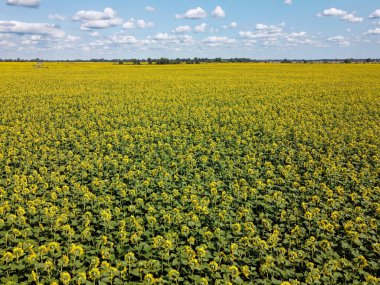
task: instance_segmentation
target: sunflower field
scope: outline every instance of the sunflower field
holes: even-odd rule
[[[7,284],[245,284],[380,284],[380,64],[210,64],[166,66],[134,66],[105,63],[47,63],[40,69],[31,63],[0,63],[0,284]]]

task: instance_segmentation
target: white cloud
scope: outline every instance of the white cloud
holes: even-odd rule
[[[258,23],[255,28],[258,30],[263,31],[269,33],[277,33],[282,32],[282,28],[285,24],[283,23],[279,25],[269,25]]]
[[[107,7],[102,11],[94,11],[90,10],[88,11],[82,10],[77,12],[73,17],[73,21],[82,21],[81,28],[82,30],[95,29],[102,29],[117,26],[122,24],[123,20],[117,17],[116,11],[111,8]]]
[[[291,5],[292,5],[292,0],[284,0],[284,4]]]
[[[290,46],[305,45],[309,45],[314,43],[309,39],[307,39],[301,38],[301,39],[297,37],[286,36],[285,39],[287,41],[287,45],[288,47]]]
[[[40,0],[7,0],[7,5],[16,6],[20,6],[30,8],[38,8],[40,5]]]
[[[240,31],[239,34],[240,37],[243,38],[254,38],[254,34],[255,35],[253,32],[249,31]]]
[[[343,36],[339,36],[341,35],[337,36],[329,37],[327,40],[330,42],[336,43],[343,47],[349,46],[350,44],[350,42]]]
[[[224,11],[220,6],[216,6],[216,7],[212,12],[212,16],[215,17],[225,17],[225,15],[226,15]]]
[[[373,13],[372,12],[369,16],[370,19],[375,19],[380,18],[380,9],[375,10]]]
[[[31,45],[35,45],[39,43],[40,40],[42,40],[42,36],[40,35],[32,35],[32,36],[25,38],[21,42],[22,45],[27,45],[27,46]]]
[[[239,25],[235,22],[232,22],[228,25],[224,25],[223,28],[224,29],[232,28],[233,29],[237,27]]]
[[[112,41],[112,37],[111,36],[111,40],[97,40],[93,42],[88,43],[88,46],[91,47],[97,47],[95,48],[101,47],[105,47],[113,43],[117,43]]]
[[[359,23],[363,22],[363,18],[355,16],[354,14],[348,14],[340,18],[343,20],[353,23]]]
[[[174,40],[177,38],[174,36],[170,35],[166,33],[160,33],[156,34],[153,38],[154,40],[161,41],[169,41]]]
[[[4,33],[0,33],[0,39],[10,38],[13,36],[10,34]]]
[[[86,10],[88,11],[83,10],[79,11],[73,16],[73,20],[80,21],[93,21],[104,20],[108,20],[112,19],[116,17],[116,12],[111,8],[107,7],[102,11],[98,11]]]
[[[29,35],[27,34],[35,35],[50,36],[48,37],[60,38],[64,37],[65,33],[55,25],[44,23],[30,23],[15,21],[0,21],[0,33],[10,33],[22,35]]]
[[[207,28],[207,24],[206,23],[202,23],[202,24],[195,26],[194,31],[199,33],[201,32],[205,32]]]
[[[81,27],[82,30],[97,29],[103,29],[112,27],[117,26],[122,24],[123,20],[118,18],[115,19],[105,20],[89,21],[85,23],[82,24]]]
[[[1,40],[0,42],[0,46],[3,47],[12,47],[16,46],[16,44],[12,42],[10,42],[6,40]]]
[[[335,16],[339,17],[343,16],[347,14],[347,12],[343,10],[335,8],[328,8],[330,9],[326,9],[321,13],[317,15],[322,16]]]
[[[284,31],[285,23],[282,23],[278,25],[270,25],[258,23],[256,27],[255,31],[239,31],[239,36],[244,45],[248,46],[252,46],[253,44],[257,43],[264,47],[275,47],[281,49],[285,48],[285,49],[298,47],[299,46],[312,45],[316,46],[320,44],[317,41],[310,39],[307,33],[303,31],[297,32],[288,32]]]
[[[336,42],[337,41],[342,41],[346,39],[342,36],[336,36],[328,38],[328,41]]]
[[[255,32],[249,31],[240,31],[238,35],[242,38],[248,39],[259,38],[267,39],[281,36],[282,37],[283,37],[290,34],[283,33],[283,27],[285,27],[285,23],[282,23],[278,25],[270,25],[259,23],[255,26],[256,31]],[[300,36],[300,34],[294,33],[293,32],[294,36]]]
[[[183,14],[177,14],[174,16],[178,19],[197,19],[206,18],[207,16],[207,12],[200,7],[198,7],[194,9],[191,9],[187,11]]]
[[[232,28],[236,28],[237,27],[237,23],[236,22],[232,22],[228,25]]]
[[[49,19],[63,21],[65,20],[65,17],[61,15],[57,14],[49,14],[48,17]]]
[[[114,43],[121,44],[136,44],[138,42],[136,38],[134,36],[122,34],[116,34],[111,37],[111,39]]]
[[[353,13],[349,13],[346,11],[340,9],[334,8],[331,8],[323,10],[320,14],[319,12],[317,15],[319,17],[329,17],[329,16],[341,18],[339,19],[346,21],[353,23],[359,23],[363,22],[363,18],[355,16]]]
[[[364,34],[369,35],[380,35],[380,28],[377,28],[369,30]]]
[[[100,36],[99,32],[95,31],[92,31],[90,34],[91,36],[96,37]]]
[[[135,20],[134,18],[131,18],[123,24],[123,28],[127,29],[142,28],[149,28],[154,27],[154,23],[152,22],[146,21],[142,19]]]
[[[146,6],[145,9],[145,11],[150,12],[155,12],[156,11],[155,7],[151,6]]]
[[[215,47],[220,46],[231,44],[235,42],[237,40],[226,37],[210,36],[212,37],[207,37],[206,39],[202,40],[202,43],[206,44],[207,46],[211,46]]]
[[[154,27],[154,23],[152,22],[146,21],[142,19],[140,19],[136,21],[137,27],[142,28],[147,28]]]
[[[180,37],[180,41],[181,43],[189,45],[189,44],[193,44],[195,42],[192,36],[186,35],[184,35]]]
[[[81,39],[79,38],[81,37],[69,35],[67,36],[65,41],[68,42],[75,42]]]
[[[303,32],[294,32],[289,34],[290,37],[302,37],[306,35],[306,32],[302,31]]]
[[[127,21],[123,24],[123,28],[126,29],[132,29],[136,28],[136,25],[134,19],[131,19]]]
[[[190,26],[186,25],[182,26],[180,26],[176,27],[173,31],[173,33],[184,33],[189,32],[193,29]]]
[[[260,24],[256,24],[256,30],[261,30],[266,29],[270,26],[264,24],[258,23]]]

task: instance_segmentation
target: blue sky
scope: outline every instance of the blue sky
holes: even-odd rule
[[[177,0],[101,0],[64,0],[0,0],[0,58],[88,59],[95,58],[111,58],[184,57],[247,57],[260,59],[307,58],[355,58],[380,57],[380,0]]]

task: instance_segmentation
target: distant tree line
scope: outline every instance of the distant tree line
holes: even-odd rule
[[[354,63],[380,63],[380,59],[371,58],[361,59],[348,58],[346,59],[316,59],[312,60],[306,59],[272,59],[262,60],[247,58],[223,58],[219,57],[213,58],[201,58],[197,57],[191,58],[178,58],[172,59],[164,57],[158,58],[150,58],[145,59],[138,59],[134,58],[130,59],[103,59],[105,58],[96,59],[96,58],[88,60],[79,59],[71,60],[44,60],[39,58],[29,59],[22,59],[18,58],[14,59],[1,59],[0,57],[0,62],[38,62],[36,63],[45,62],[111,62],[117,64],[123,64],[127,63],[135,65],[146,64],[166,65],[173,64],[189,64],[212,63],[282,63]]]
[[[355,59],[351,58],[347,59],[322,59],[314,60],[298,59],[266,60],[259,60],[248,58],[219,58],[221,57],[213,58],[200,58],[196,57],[192,58],[180,58],[172,59],[164,57],[159,58],[135,59],[129,59],[119,60],[120,65],[126,62],[131,62],[135,65],[138,65],[142,63],[162,65],[177,64],[189,64],[212,63],[258,63],[262,62],[271,63],[269,62],[276,63],[334,63],[365,63],[380,62],[380,59],[373,59],[369,58],[365,59]]]
[[[120,61],[118,62],[132,62],[133,64],[138,65],[142,63],[142,62],[146,62],[148,64],[166,65],[171,64],[190,64],[211,63],[232,62],[257,62],[257,60],[255,60],[248,58],[235,58],[223,59],[219,57],[220,58],[200,58],[196,57],[192,58],[178,58],[172,59],[164,57],[160,57],[162,58],[155,58],[139,59],[132,59],[128,60],[128,59]]]

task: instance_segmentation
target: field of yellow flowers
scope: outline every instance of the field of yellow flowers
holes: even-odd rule
[[[213,64],[166,66],[130,66],[105,63],[47,63],[40,69],[30,63],[0,63],[0,284],[263,284],[380,284],[380,65],[362,64],[341,65],[327,64]]]

